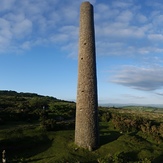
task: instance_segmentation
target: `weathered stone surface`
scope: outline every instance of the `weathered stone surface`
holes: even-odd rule
[[[89,149],[90,150],[96,149],[98,146],[99,135],[98,130],[98,116],[97,89],[96,67],[95,39],[94,28],[94,25],[93,6],[88,2],[84,2],[81,4],[80,11],[80,21],[79,42],[79,46],[78,67],[78,82],[76,114],[76,121],[75,138],[75,142],[78,146]]]

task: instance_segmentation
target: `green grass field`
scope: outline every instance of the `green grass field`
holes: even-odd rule
[[[5,125],[0,131],[0,136],[1,152],[4,148],[7,152],[6,156],[9,162],[22,163],[66,163],[66,162],[73,163],[94,163],[103,163],[114,162],[119,163],[123,162],[140,163],[149,163],[151,162],[158,163],[163,161],[163,143],[162,141],[159,143],[154,140],[152,136],[144,134],[140,131],[138,132],[122,133],[121,134],[119,130],[115,129],[111,121],[109,122],[104,122],[100,123],[100,147],[96,150],[91,152],[87,150],[77,147],[74,143],[74,130],[54,131],[48,132],[40,130],[38,124],[21,124]]]
[[[75,103],[56,99],[52,97],[39,95],[31,93],[18,93],[14,91],[0,91],[0,151],[6,150],[7,163],[152,163],[163,163],[163,109],[152,107],[132,106],[120,108],[99,107],[99,113],[100,141],[99,148],[93,151],[89,151],[78,147],[74,144],[74,124],[76,104]]]

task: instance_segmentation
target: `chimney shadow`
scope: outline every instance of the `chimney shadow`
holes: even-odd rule
[[[120,132],[116,131],[110,131],[106,132],[106,131],[103,132],[104,131],[100,132],[100,145],[104,145],[108,143],[118,139],[121,135]]]

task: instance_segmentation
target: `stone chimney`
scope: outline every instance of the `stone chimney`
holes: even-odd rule
[[[88,2],[84,2],[81,4],[80,11],[80,22],[79,41],[79,45],[78,66],[78,81],[77,94],[76,115],[75,137],[75,143],[80,147],[87,148],[85,149],[91,150],[96,149],[98,146],[99,141],[98,116],[97,82],[96,71],[96,61],[95,42],[94,21],[93,6]]]

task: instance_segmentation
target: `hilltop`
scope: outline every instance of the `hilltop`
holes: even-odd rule
[[[73,103],[75,102],[66,101],[58,99],[54,97],[48,96],[39,95],[35,93],[28,93],[20,92],[20,93],[15,91],[7,90],[0,90],[0,109],[10,109],[14,110],[29,109],[40,109],[45,108],[43,109],[49,108],[51,109],[53,104],[60,103],[64,103],[66,104]]]

